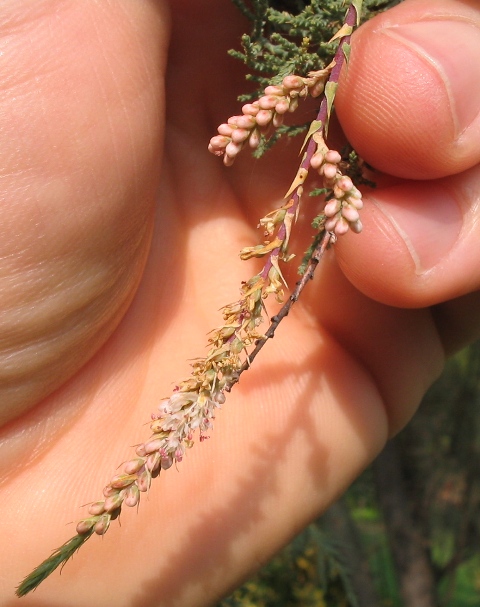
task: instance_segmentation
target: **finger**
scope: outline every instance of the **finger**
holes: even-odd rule
[[[140,278],[151,238],[155,190],[157,186],[162,122],[162,73],[166,42],[166,29],[160,3],[79,3],[33,2],[27,1],[3,3],[0,17],[3,60],[0,75],[0,107],[3,127],[0,134],[0,161],[2,181],[0,279],[1,302],[0,319],[0,380],[1,422],[10,418],[57,388],[100,348],[123,316]]]
[[[359,29],[353,40],[350,62],[344,73],[335,102],[336,110],[348,139],[363,158],[381,171],[405,178],[430,179],[464,171],[480,162],[480,88],[477,84],[480,80],[480,9],[476,1],[444,0],[407,0],[396,7],[374,18]]]
[[[480,228],[478,220],[478,211],[480,199],[480,166],[461,174],[430,182],[408,182],[368,193],[363,211],[364,231],[359,235],[348,235],[337,243],[336,251],[339,262],[348,279],[366,295],[387,304],[402,307],[425,307],[459,297],[480,289],[480,273],[478,261],[480,254]]]

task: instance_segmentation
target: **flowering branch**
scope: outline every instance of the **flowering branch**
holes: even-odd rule
[[[264,266],[260,272],[241,285],[241,299],[222,308],[223,324],[212,332],[208,341],[209,349],[207,356],[193,361],[191,375],[176,386],[172,395],[162,400],[152,418],[150,439],[136,447],[135,456],[123,465],[122,472],[114,476],[104,488],[102,499],[88,505],[88,516],[79,521],[76,527],[77,534],[59,548],[27,577],[17,589],[17,595],[22,596],[33,590],[59,566],[64,564],[93,534],[104,535],[124,505],[131,507],[138,505],[142,493],[148,491],[153,478],[183,459],[186,450],[192,447],[196,433],[201,443],[207,437],[217,410],[224,403],[226,395],[238,381],[290,310],[311,278],[322,255],[348,229],[358,233],[362,228],[358,212],[362,206],[361,194],[349,177],[342,174],[340,153],[329,149],[325,141],[340,71],[348,56],[351,31],[358,22],[361,0],[353,0],[348,9],[344,24],[333,39],[339,39],[339,46],[331,64],[323,69],[310,72],[306,78],[288,74],[279,86],[268,86],[259,101],[242,106],[242,116],[235,116],[219,127],[218,133],[210,142],[209,148],[212,153],[223,156],[225,165],[231,165],[246,142],[255,149],[261,136],[270,125],[279,126],[285,114],[294,110],[299,100],[308,96],[321,97],[319,113],[307,133],[302,160],[281,207],[269,213],[259,221],[266,239],[262,244],[242,249],[240,256],[244,261],[253,257],[265,258]],[[322,178],[326,196],[326,203],[315,246],[309,259],[306,271],[293,292],[263,334],[258,330],[265,317],[265,301],[272,293],[279,303],[283,302],[285,281],[279,263],[289,261],[288,246],[292,228],[297,218],[305,181],[310,168],[316,170]]]

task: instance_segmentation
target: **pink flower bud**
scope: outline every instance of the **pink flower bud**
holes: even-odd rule
[[[274,109],[278,101],[278,97],[273,95],[267,95],[262,97],[258,100],[259,107],[263,110],[269,110]],[[257,115],[257,121],[258,119],[258,113]]]
[[[284,95],[284,91],[282,86],[277,86],[271,85],[266,87],[264,91],[265,95],[271,95],[282,96]]]
[[[110,482],[110,486],[116,489],[122,489],[127,487],[137,480],[137,474],[120,474],[113,477]]]
[[[294,75],[289,75],[284,78],[282,82],[283,87],[284,87],[289,90],[298,89],[302,89],[300,88],[304,87],[304,82],[302,78],[298,76]]]
[[[279,100],[275,106],[275,111],[279,114],[284,114],[289,111],[290,102],[287,98],[283,98]]]
[[[210,144],[208,146],[208,151],[213,154],[217,156],[221,156],[224,154],[224,150],[219,150],[215,148]]]
[[[349,205],[344,205],[341,212],[342,216],[350,223],[353,223],[359,220],[360,216],[357,210],[356,209]]]
[[[256,120],[254,116],[248,115],[242,115],[237,118],[236,126],[241,129],[247,129],[249,130],[253,128],[256,124]]]
[[[144,458],[138,458],[129,461],[125,464],[124,468],[124,472],[128,475],[132,475],[138,472],[143,466],[145,462]]]
[[[318,170],[322,165],[324,161],[324,157],[323,153],[319,152],[315,152],[312,157],[310,163],[311,167],[316,170]]]
[[[334,231],[335,228],[338,221],[338,217],[334,216],[326,220],[324,226],[326,231]]]
[[[309,88],[310,95],[314,98],[319,97],[324,91],[325,86],[323,81],[317,81],[313,86]]]
[[[232,141],[225,147],[225,152],[228,157],[235,158],[241,150],[242,148],[242,144],[237,144]]]
[[[227,137],[231,137],[232,131],[233,131],[233,127],[228,124],[223,123],[225,124],[220,124],[217,130],[220,136],[221,135]]]
[[[166,457],[168,458],[163,458],[161,461],[161,468],[164,470],[169,469],[173,464],[173,459],[170,457]]]
[[[295,111],[297,109],[298,105],[298,98],[293,98],[290,102],[288,111],[291,113]]]
[[[132,485],[132,486],[128,488],[126,492],[124,501],[125,505],[129,507],[133,507],[137,505],[140,499],[140,495],[138,487],[136,485]]]
[[[104,505],[104,501],[98,501],[91,504],[90,505],[88,511],[90,515],[96,516],[104,513],[105,511]]]
[[[349,225],[346,219],[342,217],[337,221],[337,222],[334,229],[335,234],[338,236],[344,235],[348,230],[349,229]]]
[[[162,446],[164,442],[164,440],[159,438],[160,439],[154,439],[149,441],[144,445],[145,451],[147,455],[154,452],[154,451],[158,451]]]
[[[146,466],[147,470],[148,470],[152,473],[157,469],[159,468],[161,457],[159,452],[158,451],[149,455],[147,459]]]
[[[357,221],[350,224],[350,226],[351,230],[355,233],[357,233],[357,234],[361,232],[363,228],[363,226],[360,220]]]
[[[349,176],[343,176],[338,180],[336,185],[344,192],[349,192],[353,187],[353,183]]]
[[[218,135],[213,137],[212,137],[209,144],[209,148],[210,150],[210,146],[214,151],[223,151],[230,141],[230,138],[222,135]]]
[[[253,149],[255,149],[259,146],[260,142],[260,133],[258,129],[254,129],[251,134],[248,141],[249,142],[249,146]]]
[[[242,110],[243,114],[247,115],[256,116],[260,108],[259,107],[257,103],[252,103],[254,104],[246,104],[242,106]]]
[[[112,497],[110,496],[115,495],[118,493],[118,489],[115,488],[110,485],[107,485],[103,490],[103,494],[105,498]]]
[[[107,513],[100,518],[100,520],[95,524],[94,529],[95,533],[99,535],[104,535],[108,530],[110,523],[110,517]]]
[[[233,143],[238,144],[243,143],[250,135],[250,131],[242,128],[238,128],[233,131],[232,135],[232,139]]]
[[[326,162],[333,164],[338,164],[341,160],[341,156],[338,151],[334,150],[328,150],[325,155],[325,158]]]
[[[111,513],[116,510],[120,508],[123,502],[124,493],[122,492],[107,498],[104,503],[104,508],[107,513]]]
[[[274,113],[273,120],[273,125],[276,129],[277,128],[283,124],[284,119],[284,115],[282,114],[280,114]]]
[[[324,209],[324,214],[328,217],[333,217],[339,212],[341,207],[341,203],[340,201],[336,199],[331,199],[326,205]]]
[[[145,449],[145,444],[143,443],[137,446],[135,451],[138,456],[140,457],[144,457],[148,454],[147,453]]]
[[[151,481],[151,476],[149,473],[145,472],[138,478],[137,485],[140,492],[147,492],[150,487]]]
[[[271,122],[273,114],[271,110],[260,110],[257,115],[256,118],[257,124],[261,127],[266,126]]]
[[[329,180],[334,179],[337,173],[337,169],[335,165],[329,163],[325,163],[321,168],[320,172]]]
[[[363,207],[363,200],[360,198],[356,198],[350,195],[346,198],[346,199],[349,204],[358,210],[361,210]]]
[[[92,528],[96,521],[96,517],[92,517],[94,518],[85,519],[81,521],[77,524],[76,529],[77,534],[82,535],[87,534]]]

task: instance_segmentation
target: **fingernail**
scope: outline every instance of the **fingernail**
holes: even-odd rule
[[[428,184],[418,184],[417,195],[412,196],[411,184],[406,191],[406,186],[396,186],[382,190],[382,200],[377,200],[374,193],[368,196],[388,219],[405,243],[413,259],[417,274],[422,274],[434,267],[449,253],[457,241],[463,224],[463,218],[460,207],[456,200],[445,188]]]
[[[383,32],[406,45],[409,50],[417,54],[429,65],[430,69],[434,69],[444,84],[454,120],[457,138],[471,124],[480,113],[480,25],[457,16],[442,16],[436,19],[434,15],[418,22],[385,28]]]

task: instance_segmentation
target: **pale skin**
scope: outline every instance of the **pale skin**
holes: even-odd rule
[[[225,55],[245,26],[227,0],[97,1],[11,0],[0,7],[2,58],[0,81],[1,252],[0,261],[1,519],[0,607],[17,605],[13,589],[29,571],[74,533],[72,522],[86,513],[80,505],[97,499],[118,465],[134,454],[131,446],[149,437],[147,422],[158,401],[189,373],[187,360],[205,353],[206,333],[220,323],[218,307],[237,299],[240,282],[255,273],[256,265],[239,261],[238,250],[258,242],[257,219],[277,204],[296,171],[296,144],[257,163],[242,157],[229,169],[205,150],[217,124],[239,110],[235,97],[242,85],[240,67]],[[57,572],[22,603],[37,607],[130,606],[207,607],[239,583],[339,495],[409,419],[448,355],[480,335],[480,168],[480,116],[467,103],[479,78],[477,63],[465,58],[464,98],[457,99],[432,58],[417,52],[424,33],[423,25],[406,33],[401,24],[430,22],[457,33],[463,44],[452,45],[451,56],[480,53],[480,11],[476,0],[410,0],[363,27],[355,37],[350,67],[339,88],[336,107],[345,132],[368,162],[385,172],[363,211],[364,233],[342,237],[295,309],[222,407],[209,440],[187,452],[186,460],[157,479],[137,512],[127,509],[102,540],[94,536],[59,576]],[[420,256],[414,255],[390,220],[394,215]],[[300,229],[297,254],[310,237],[308,219]],[[455,202],[440,201],[447,191]]]

